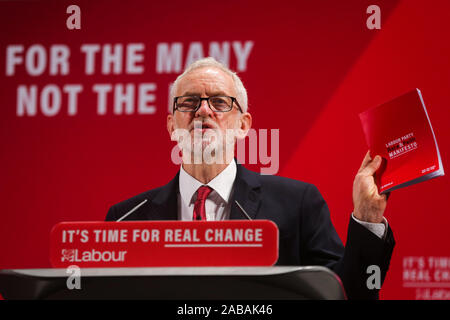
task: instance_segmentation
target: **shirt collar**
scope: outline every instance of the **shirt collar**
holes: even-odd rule
[[[219,174],[206,185],[210,186],[225,202],[228,202],[231,194],[233,185],[236,177],[237,172],[237,168],[234,158],[227,167]],[[181,197],[184,202],[189,205],[191,202],[193,196],[199,187],[203,185],[202,183],[187,173],[181,165],[179,179],[179,188]]]

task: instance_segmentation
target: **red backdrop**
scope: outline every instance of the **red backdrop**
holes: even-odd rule
[[[387,101],[416,87],[421,89],[438,141],[445,169],[449,167],[450,130],[448,124],[450,117],[450,49],[448,20],[450,9],[449,1],[281,1],[271,2],[230,0],[225,2],[197,1],[13,1],[0,3],[0,90],[2,101],[0,108],[0,175],[1,179],[0,268],[26,268],[49,267],[49,233],[53,225],[62,221],[103,220],[109,206],[144,191],[167,183],[179,169],[170,159],[171,143],[165,127],[169,85],[186,62],[194,58],[216,52],[229,62],[231,68],[238,71],[248,91],[250,108],[256,129],[279,129],[280,145],[278,174],[316,184],[328,202],[336,229],[344,242],[352,203],[351,195],[353,179],[367,149],[358,117],[359,112]],[[393,192],[385,215],[394,231],[397,243],[381,297],[387,299],[450,299],[450,259],[448,231],[450,222],[447,206],[450,184],[447,176]],[[134,87],[129,113],[113,111],[118,99],[114,92],[125,88]],[[375,3],[381,8],[381,30],[368,30],[366,7]],[[65,9],[75,3],[81,10],[81,29],[68,29],[66,22],[70,15]],[[106,97],[105,112],[99,112],[96,86],[106,84],[112,88]],[[85,68],[88,58],[82,50],[86,44],[98,49],[91,72]],[[122,45],[123,56],[116,56],[115,69],[107,70],[108,50],[119,50]],[[152,114],[139,111],[139,86],[150,83],[147,92],[142,93],[144,108],[154,107]],[[81,86],[76,101],[68,102],[70,85]],[[58,64],[66,52],[67,63]],[[166,44],[172,59],[163,53]],[[246,166],[258,171],[260,164]]]

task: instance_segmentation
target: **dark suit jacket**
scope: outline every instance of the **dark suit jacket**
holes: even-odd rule
[[[390,259],[395,242],[389,226],[386,238],[382,240],[350,217],[346,246],[345,249],[331,222],[329,210],[326,203],[315,186],[303,182],[277,176],[263,175],[250,171],[238,164],[237,169],[237,174],[232,194],[233,202],[237,200],[243,207],[252,219],[266,219],[274,221],[279,229],[279,258],[276,265],[320,265],[328,267],[338,274],[342,281],[349,299],[378,299],[378,289],[368,290],[366,283],[368,278],[367,267],[371,265],[378,265],[381,270],[381,278],[383,282],[389,266]],[[176,220],[178,216],[177,195],[179,186],[178,173],[174,179],[164,186],[146,192],[112,206],[109,210],[105,220],[110,221],[117,220],[134,207],[144,200],[149,199],[146,203],[126,218],[126,220]],[[237,206],[233,204],[229,219],[245,219]]]

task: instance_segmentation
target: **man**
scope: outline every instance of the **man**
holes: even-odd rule
[[[383,216],[387,199],[385,195],[380,195],[373,176],[381,163],[380,156],[371,159],[368,151],[354,180],[353,193],[354,210],[349,223],[347,241],[345,249],[331,222],[328,207],[316,187],[310,184],[276,176],[265,176],[248,170],[235,162],[233,152],[236,139],[244,138],[252,124],[252,117],[247,111],[247,96],[245,88],[237,75],[212,58],[206,58],[193,63],[175,82],[172,89],[173,109],[167,118],[167,128],[172,140],[176,140],[182,151],[182,165],[178,174],[165,186],[145,192],[111,207],[105,219],[111,221],[119,219],[134,209],[126,218],[132,220],[191,220],[195,219],[206,220],[244,219],[244,211],[253,219],[267,219],[276,222],[280,232],[278,265],[322,265],[330,268],[339,275],[344,285],[348,298],[372,299],[378,297],[378,290],[367,288],[367,268],[373,264],[381,269],[381,283],[385,277],[394,245],[393,233]]]

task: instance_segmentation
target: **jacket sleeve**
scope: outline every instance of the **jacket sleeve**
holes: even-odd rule
[[[395,243],[392,231],[389,226],[385,239],[380,239],[366,228],[350,218],[348,229],[346,246],[344,247],[332,224],[328,207],[325,201],[315,186],[309,185],[303,196],[302,202],[300,230],[301,239],[300,254],[302,263],[306,265],[322,265],[331,269],[340,277],[349,299],[379,299],[379,288],[369,289],[367,282],[372,273],[367,271],[368,267],[374,265],[379,267],[380,273],[380,285],[384,281]]]

